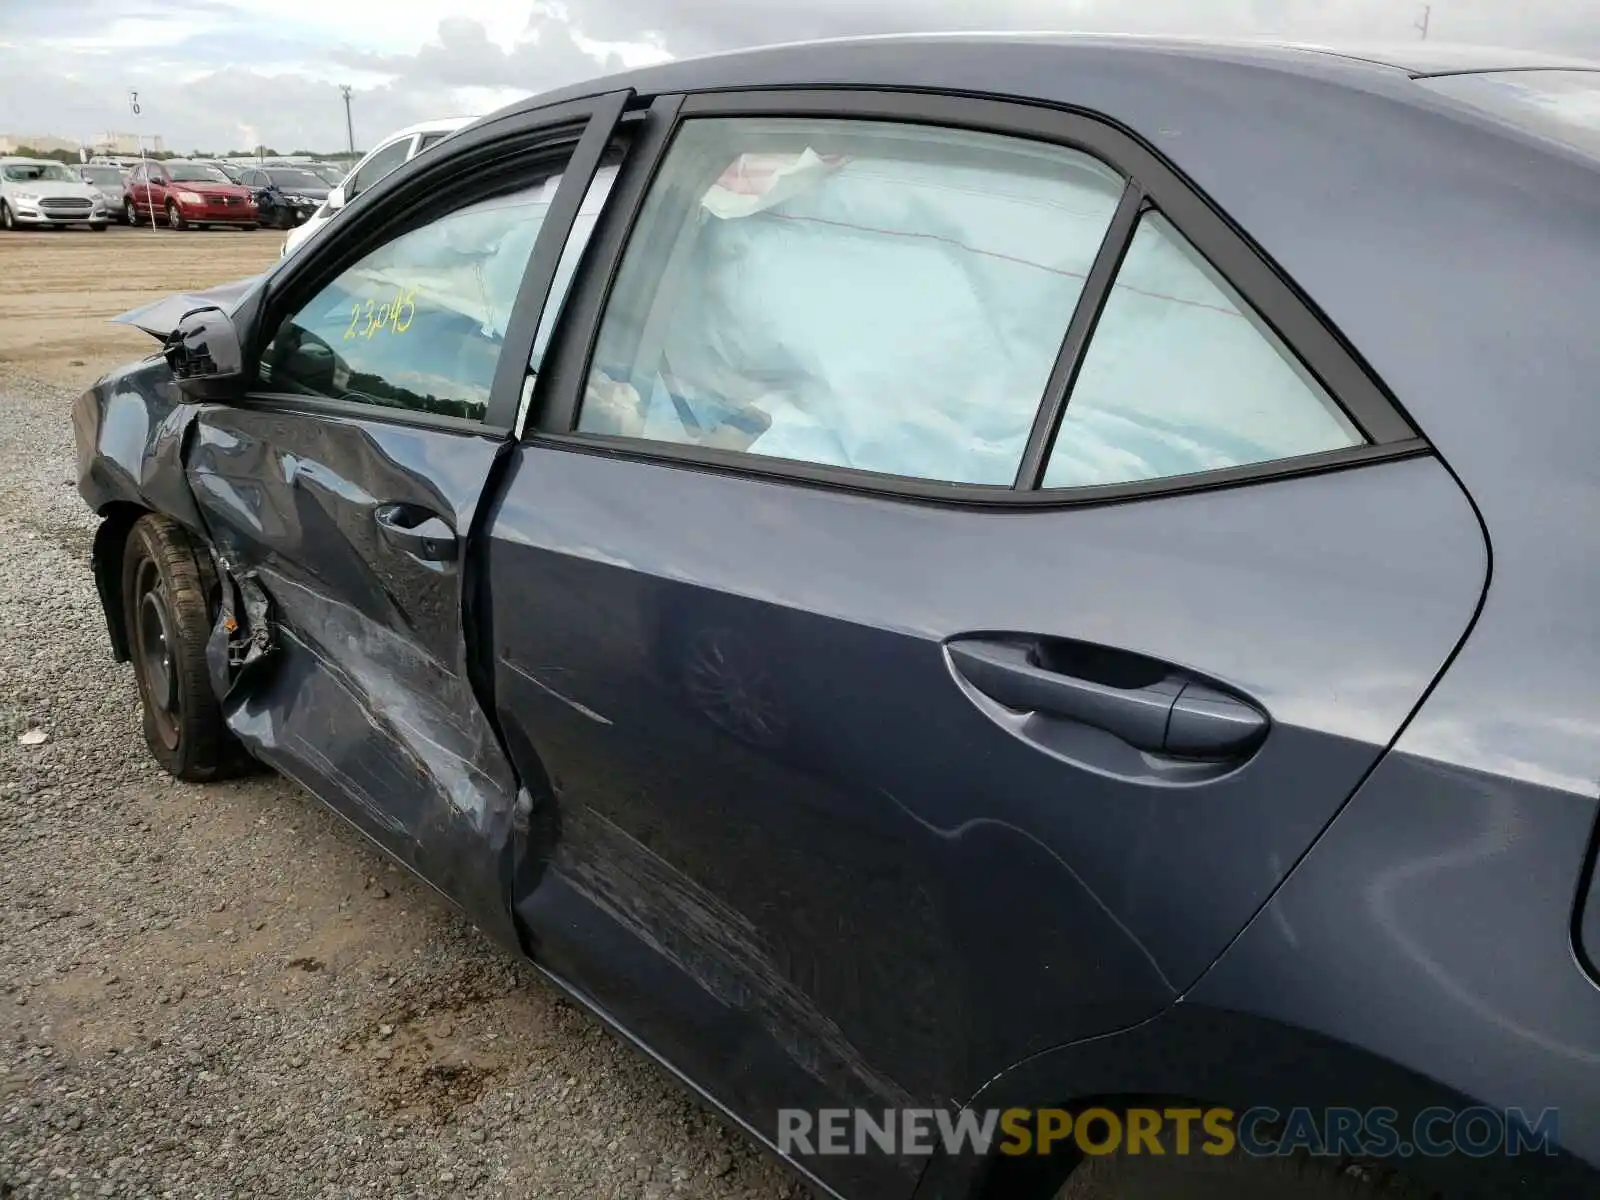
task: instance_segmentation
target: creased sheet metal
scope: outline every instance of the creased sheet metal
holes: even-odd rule
[[[516,779],[467,678],[460,575],[455,565],[423,561],[383,541],[374,516],[381,505],[399,502],[425,507],[467,526],[497,445],[491,440],[352,421],[318,422],[288,414],[208,408],[197,421],[187,458],[187,478],[214,545],[247,604],[253,589],[270,601],[271,650],[261,667],[240,675],[226,693],[224,714],[229,726],[254,754],[333,803],[345,816],[462,906],[499,940],[516,945],[505,889],[512,857]]]

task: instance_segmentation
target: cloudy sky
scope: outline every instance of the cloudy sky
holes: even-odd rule
[[[356,143],[363,148],[394,128],[440,114],[481,114],[522,95],[628,65],[761,43],[862,33],[971,28],[1061,29],[1383,41],[1415,38],[1423,5],[1406,0],[985,0],[507,0],[48,0],[0,0],[0,132],[86,138],[134,128],[127,92],[139,90],[142,131],[164,135],[168,149],[216,151],[265,143],[281,151],[342,149],[346,137],[338,83],[352,85]],[[1600,0],[1434,0],[1430,39],[1510,45],[1600,57]]]

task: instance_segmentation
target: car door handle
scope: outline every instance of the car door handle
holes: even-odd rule
[[[1242,757],[1261,743],[1271,725],[1265,714],[1244,700],[1172,668],[1165,669],[1137,656],[1125,656],[1142,668],[1129,674],[1133,679],[1115,679],[1101,669],[1085,674],[1074,673],[1071,654],[1048,654],[1046,643],[1020,639],[961,639],[946,646],[953,667],[978,691],[1007,707],[1086,724],[1112,734],[1140,750],[1177,757],[1215,760]],[[1117,663],[1116,652],[1094,647],[1092,661]]]
[[[381,537],[390,545],[424,561],[443,563],[456,561],[459,553],[459,544],[455,530],[443,517],[419,506],[401,503],[381,504],[375,510],[374,515]]]

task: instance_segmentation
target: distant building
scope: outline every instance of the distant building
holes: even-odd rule
[[[119,155],[138,155],[142,153],[165,153],[164,138],[160,135],[143,135],[125,132],[106,132],[88,146],[92,153]]]
[[[26,147],[43,152],[64,151],[77,152],[80,146],[79,141],[43,134],[0,134],[0,153],[15,154],[19,149]]]

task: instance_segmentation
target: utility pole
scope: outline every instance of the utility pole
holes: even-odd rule
[[[353,157],[354,151],[353,125],[351,117],[351,105],[352,89],[350,85],[340,85],[340,89],[344,102],[346,113],[348,148]]]
[[[1420,32],[1422,40],[1426,40],[1428,36],[1431,13],[1431,4],[1424,4],[1422,11],[1422,15],[1419,21],[1414,23],[1414,28],[1417,28]]]

